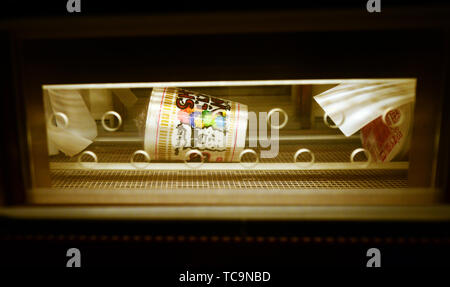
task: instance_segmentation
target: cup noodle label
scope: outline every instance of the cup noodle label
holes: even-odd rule
[[[372,121],[361,129],[361,138],[363,147],[370,152],[375,162],[389,162],[398,155],[407,152],[408,146],[408,140],[410,133],[410,125],[412,114],[412,104],[406,104],[394,109],[387,114],[386,118],[387,126],[382,120],[381,116]],[[400,117],[404,117],[401,124],[395,127],[390,127],[396,124],[400,119]]]
[[[231,162],[239,160],[239,155],[245,145],[245,141],[247,125],[247,106],[242,104],[178,88],[154,88],[150,100],[147,117],[144,145],[152,160],[184,160],[186,151],[193,149],[201,151],[206,162]],[[193,153],[193,157],[198,156]]]

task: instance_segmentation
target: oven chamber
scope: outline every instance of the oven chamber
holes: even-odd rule
[[[449,216],[442,206],[448,200],[448,117],[445,112],[448,105],[446,71],[448,67],[448,33],[443,29],[447,24],[444,19],[423,17],[418,22],[415,14],[399,16],[390,22],[362,20],[359,13],[336,13],[331,19],[320,14],[297,12],[221,15],[217,17],[202,15],[171,15],[148,18],[123,18],[122,26],[106,19],[79,20],[60,20],[61,25],[43,21],[13,26],[3,34],[10,45],[14,68],[13,81],[3,115],[16,120],[7,128],[10,139],[5,145],[10,152],[5,165],[10,167],[11,180],[4,184],[4,203],[11,206],[59,205],[70,206],[101,205],[105,208],[115,206],[115,212],[120,213],[120,206],[141,205],[162,208],[204,206],[216,211],[225,206],[263,207],[256,212],[248,208],[245,216],[266,218],[272,216],[271,209],[277,208],[276,216],[293,218],[305,216],[304,212],[288,208],[321,206],[317,214],[309,210],[308,216],[337,216],[326,211],[338,206],[348,206],[353,218],[364,218],[368,209],[375,207],[385,208],[370,215],[375,217],[426,218]],[[287,125],[279,131],[279,154],[274,159],[261,159],[257,165],[249,167],[236,163],[205,163],[199,168],[192,168],[181,162],[152,161],[142,168],[129,163],[132,153],[143,148],[143,136],[133,124],[155,87],[178,87],[245,104],[251,112],[266,112],[279,107],[289,115]],[[414,83],[414,107],[411,113],[410,151],[390,162],[365,164],[349,162],[353,150],[362,147],[360,131],[346,138],[339,129],[331,129],[323,123],[324,112],[313,97],[340,84],[355,84],[367,85],[398,80]],[[45,95],[60,88],[80,92],[96,124],[97,136],[85,150],[96,153],[99,163],[79,163],[79,153],[71,157],[60,153],[50,156],[46,125],[54,124],[56,116],[49,121],[46,111]],[[121,114],[122,123],[118,131],[108,131],[102,126],[101,115],[111,110]],[[314,152],[315,162],[311,165],[295,164],[292,156],[302,147]],[[119,88],[133,94],[137,104],[126,106],[116,95]],[[218,215],[212,211],[203,214],[204,219]],[[106,119],[105,126],[117,125],[117,121]],[[242,216],[242,214],[231,209],[227,216]],[[204,21],[211,25],[204,29],[196,29]],[[306,26],[306,19],[322,19]],[[152,216],[159,218],[165,214],[156,212]],[[180,218],[187,216],[171,209]],[[421,212],[415,206],[427,206]],[[251,139],[246,135],[246,149]],[[29,25],[37,25],[35,30],[28,29]],[[252,148],[259,154],[261,147]]]

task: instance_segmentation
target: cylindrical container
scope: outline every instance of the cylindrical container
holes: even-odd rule
[[[145,128],[144,150],[150,155],[152,160],[170,161],[177,160],[188,160],[193,158],[186,158],[186,154],[189,150],[196,149],[202,153],[204,162],[232,162],[239,161],[239,155],[245,146],[248,115],[247,106],[242,104],[178,88],[154,88],[149,102]],[[197,154],[192,152],[191,157]]]

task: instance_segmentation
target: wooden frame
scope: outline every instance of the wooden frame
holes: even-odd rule
[[[202,191],[185,189],[181,191],[177,190],[159,191],[120,189],[104,189],[100,190],[84,189],[52,189],[38,188],[30,191],[28,198],[30,203],[36,204],[53,205],[65,204],[76,205],[161,205],[194,206],[198,205],[217,206],[231,205],[236,206],[290,206],[294,205],[309,206],[337,206],[341,205],[356,206],[366,205],[376,206],[391,205],[395,206],[412,205],[428,205],[438,203],[441,195],[433,189],[403,189],[339,190],[338,194],[335,190],[302,190],[286,192],[282,190],[271,190],[267,191],[257,190],[236,191],[226,190]]]

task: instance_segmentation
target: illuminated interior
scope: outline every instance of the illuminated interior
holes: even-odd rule
[[[83,197],[82,192],[72,196],[71,203],[103,202],[95,199],[95,193],[110,191],[114,194],[121,190],[138,191],[152,198],[141,203],[166,203],[165,199],[150,195],[170,191],[182,195],[166,202],[181,204],[190,201],[189,194],[202,194],[208,191],[227,193],[271,192],[271,200],[281,195],[316,192],[337,193],[341,191],[379,191],[408,189],[409,150],[412,133],[416,83],[415,79],[320,79],[310,80],[219,81],[215,82],[124,83],[43,85],[43,102],[47,134],[48,161],[40,164],[43,170],[32,177],[48,184],[35,186],[31,194],[44,194],[36,201],[58,203],[58,199],[46,201],[45,196],[54,195],[56,191],[84,190],[88,194]],[[262,203],[251,196],[242,201],[246,203]],[[127,202],[122,195],[115,203]],[[209,202],[204,195],[200,202]]]

